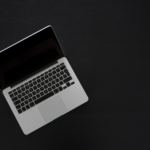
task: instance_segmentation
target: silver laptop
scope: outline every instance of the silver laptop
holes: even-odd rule
[[[26,135],[34,131],[50,122],[63,115],[75,108],[88,101],[88,98],[78,79],[65,56],[64,52],[62,50],[54,32],[53,28],[49,25],[33,34],[10,46],[0,52],[0,87],[3,91],[4,96],[6,99],[23,132]]]

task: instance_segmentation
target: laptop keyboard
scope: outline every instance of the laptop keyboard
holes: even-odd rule
[[[58,93],[74,84],[74,81],[73,81],[71,76],[63,62],[61,64],[45,72],[22,85],[13,90],[8,93],[14,104],[19,114],[29,109],[43,101],[48,98]]]

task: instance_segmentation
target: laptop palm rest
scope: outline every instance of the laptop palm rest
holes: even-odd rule
[[[46,122],[49,122],[59,117],[67,112],[67,109],[62,100],[60,96],[58,96],[54,97],[55,98],[49,100],[43,104],[38,107],[43,117]]]

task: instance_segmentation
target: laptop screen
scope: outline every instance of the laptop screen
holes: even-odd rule
[[[49,26],[21,41],[14,45],[7,48],[5,49],[7,50],[0,51],[0,88],[3,89],[9,86],[15,82],[40,68],[64,56],[64,55],[53,31],[52,27]]]

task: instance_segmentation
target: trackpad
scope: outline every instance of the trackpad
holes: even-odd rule
[[[51,99],[38,107],[45,121],[48,122],[53,120],[66,113],[67,111],[67,109],[64,104],[60,96],[58,96],[54,97],[53,99]]]

